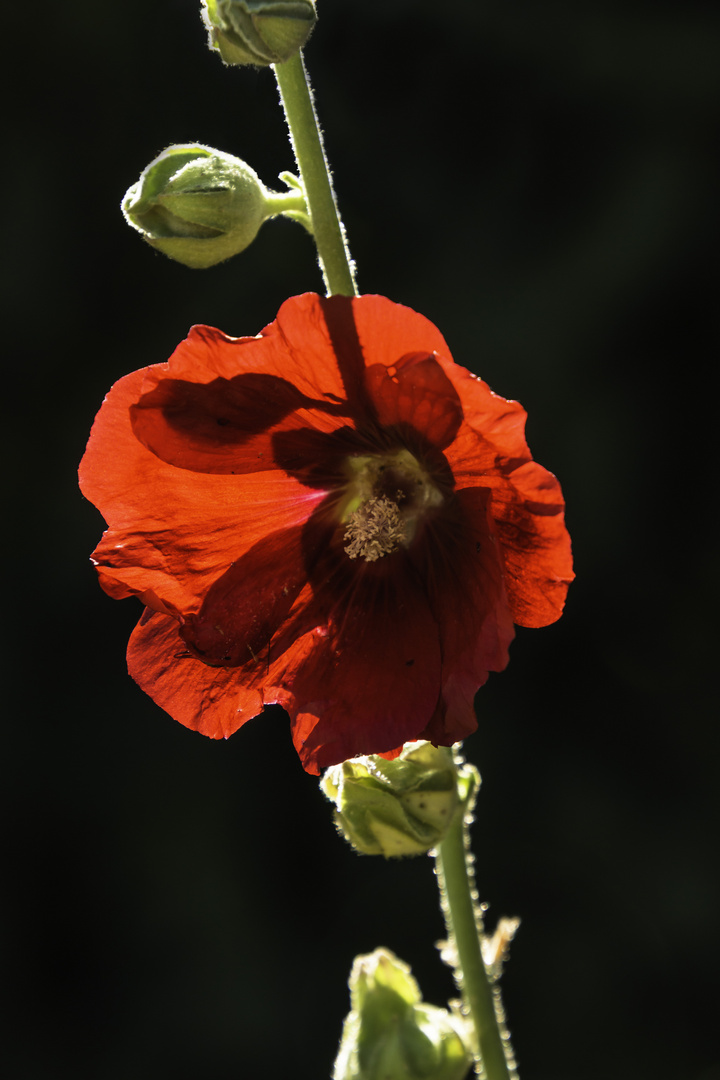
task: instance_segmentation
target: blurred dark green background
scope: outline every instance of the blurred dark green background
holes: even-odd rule
[[[438,323],[458,361],[528,408],[530,448],[564,483],[578,572],[564,619],[551,629],[518,633],[511,665],[478,695],[480,730],[466,745],[485,777],[474,836],[481,894],[491,911],[524,919],[503,982],[522,1080],[719,1080],[718,964],[717,471],[717,165],[720,17],[711,3],[651,0],[453,0],[319,0],[320,22],[306,52],[362,290],[407,303]],[[123,223],[117,204],[143,167],[170,142],[199,140],[248,159],[268,185],[292,163],[270,71],[226,71],[206,49],[195,0],[125,0],[120,6],[79,1],[3,15],[17,70],[5,94],[5,488],[18,497],[5,522],[5,899],[3,933],[7,1077],[88,1080],[316,1080],[328,1076],[347,1003],[345,982],[354,954],[384,943],[412,964],[428,999],[441,1004],[453,987],[432,945],[443,933],[428,860],[392,864],[354,856],[334,834],[327,805],[292,753],[285,714],[273,710],[221,745],[174,724],[135,687],[125,672],[124,647],[140,608],[104,597],[87,560],[103,524],[76,489],[76,468],[95,412],[111,383],[128,371],[166,358],[193,322],[208,322],[236,335],[260,331],[286,296],[321,287],[309,239],[291,222],[272,222],[244,257],[206,272],[189,271],[150,251]]]

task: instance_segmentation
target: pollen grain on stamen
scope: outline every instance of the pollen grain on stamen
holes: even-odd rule
[[[385,496],[370,498],[349,517],[343,539],[350,542],[343,548],[350,558],[362,557],[366,562],[373,562],[397,549],[406,540],[406,526],[400,515],[397,504]]]

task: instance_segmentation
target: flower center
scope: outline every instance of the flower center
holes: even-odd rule
[[[340,520],[345,526],[345,551],[350,558],[362,557],[366,562],[373,562],[403,546],[407,548],[413,539],[420,519],[427,511],[440,505],[443,501],[442,495],[418,460],[406,449],[389,454],[349,457],[346,462],[348,481],[340,508]]]

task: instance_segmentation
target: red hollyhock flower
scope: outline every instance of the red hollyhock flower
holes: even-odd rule
[[[322,298],[310,294],[287,300],[275,320],[258,337],[232,338],[215,329],[196,326],[167,363],[139,370],[116,383],[98,414],[80,471],[82,490],[101,510],[109,526],[93,556],[103,588],[113,597],[139,596],[147,607],[129,643],[130,674],[151,697],[181,723],[214,738],[228,737],[269,703],[281,703],[291,716],[294,745],[310,773],[362,753],[391,752],[412,738],[450,745],[476,729],[473,697],[490,672],[505,668],[514,624],[539,627],[559,618],[573,570],[558,480],[532,460],[523,436],[525,414],[520,405],[494,395],[482,381],[454,363],[439,331],[422,316],[379,296]]]

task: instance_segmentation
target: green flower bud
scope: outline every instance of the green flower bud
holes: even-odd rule
[[[143,172],[139,180],[127,192],[122,203],[122,211],[128,223],[142,234],[146,241],[172,258],[193,268],[206,268],[227,259],[248,247],[267,218],[286,211],[301,219],[305,200],[300,192],[281,194],[268,191],[251,168],[239,159],[199,144],[173,145],[159,155]]]
[[[202,16],[209,33],[209,47],[218,50],[225,64],[270,65],[288,60],[299,51],[309,37],[317,18],[314,0],[203,0]]]
[[[323,791],[336,807],[335,819],[337,827],[356,850],[368,854],[381,854],[387,857],[423,854],[441,842],[452,820],[459,802],[457,773],[451,752],[437,748],[428,742],[414,742],[406,745],[399,757],[391,761],[376,756],[355,758],[327,770],[321,781]]]
[[[350,975],[351,1011],[346,1018],[333,1075],[334,1080],[462,1080],[470,1067],[472,1056],[461,1036],[462,1018],[452,1016],[445,1010],[423,1003],[419,989],[409,967],[385,949],[377,949],[374,953],[356,958]]]

